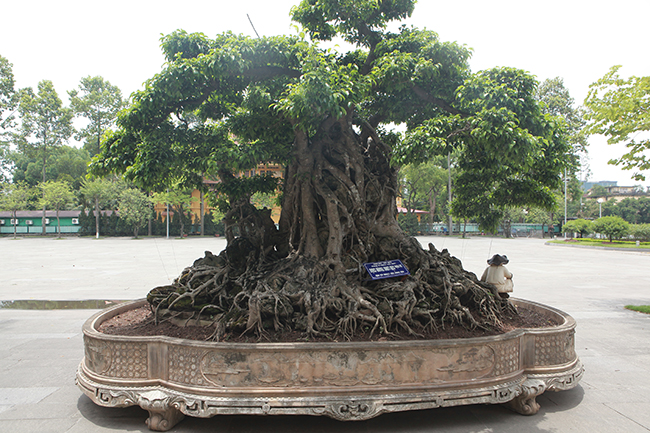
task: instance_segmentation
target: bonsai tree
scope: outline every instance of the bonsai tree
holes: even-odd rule
[[[592,226],[592,222],[584,219],[575,219],[577,220],[568,221],[562,228],[562,233],[579,233],[579,237],[583,237],[593,232]]]
[[[109,135],[91,166],[96,174],[118,172],[143,188],[162,190],[175,184],[203,188],[204,175],[218,179],[216,189],[224,216],[228,246],[218,257],[208,253],[183,272],[173,285],[153,289],[148,297],[160,319],[183,310],[214,319],[217,339],[229,332],[267,333],[293,330],[312,335],[339,335],[345,337],[397,332],[419,335],[451,322],[470,327],[494,327],[510,304],[495,297],[495,288],[462,269],[461,262],[431,245],[425,250],[402,230],[396,221],[397,164],[416,162],[457,149],[464,155],[465,181],[479,186],[488,178],[491,186],[457,193],[472,213],[491,221],[500,207],[530,204],[547,207],[554,203],[550,191],[559,185],[563,156],[569,150],[559,123],[549,115],[542,115],[534,96],[536,80],[517,69],[503,68],[472,74],[467,62],[471,52],[461,44],[442,42],[434,32],[403,27],[396,32],[386,31],[388,23],[411,15],[415,1],[363,1],[305,0],[292,10],[292,18],[303,26],[305,36],[254,38],[226,33],[213,39],[179,30],[161,39],[167,62],[163,70],[146,83],[145,89],[133,95],[133,104],[118,116],[119,130]],[[370,280],[363,264],[400,259],[411,273],[403,280],[393,278]],[[250,201],[252,194],[273,192],[281,188],[282,210],[277,227],[268,209],[256,209]],[[282,163],[286,168],[282,180],[268,176],[240,176],[261,163]],[[320,48],[317,41],[341,37],[356,48],[340,55]],[[391,123],[405,123],[413,134],[406,144],[385,126]]]
[[[617,216],[605,216],[594,221],[592,227],[594,232],[605,235],[609,238],[609,242],[611,242],[615,239],[620,239],[628,234],[629,230],[629,224],[621,218]]]

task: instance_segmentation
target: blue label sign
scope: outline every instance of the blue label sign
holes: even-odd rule
[[[373,280],[410,275],[408,270],[400,260],[392,260],[388,261],[369,263],[364,263],[365,268]]]

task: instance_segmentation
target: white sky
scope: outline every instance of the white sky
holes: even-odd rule
[[[300,0],[186,0],[182,1],[120,0],[105,2],[82,0],[50,0],[10,1],[3,1],[0,28],[0,54],[12,63],[17,87],[36,87],[39,81],[47,78],[53,82],[61,98],[67,103],[67,91],[77,87],[82,77],[100,75],[121,89],[125,96],[141,88],[144,81],[160,71],[163,61],[159,46],[159,36],[180,29],[212,36],[225,31],[254,35],[246,14],[249,14],[259,34],[264,36],[295,33],[289,18],[289,9]],[[614,65],[622,64],[622,76],[650,76],[649,35],[647,30],[650,2],[646,0],[620,0],[616,2],[595,2],[575,0],[468,0],[452,2],[420,0],[408,24],[438,32],[442,40],[456,41],[474,49],[471,67],[475,71],[497,66],[512,66],[532,72],[541,81],[547,78],[562,77],[576,103],[581,104],[587,94],[589,84],[601,77]],[[589,150],[592,175],[590,180],[613,180],[624,186],[641,183],[631,180],[631,173],[606,164],[608,160],[623,154],[625,147],[607,146],[603,137],[591,137]],[[643,185],[650,186],[650,173],[645,173],[648,179]]]

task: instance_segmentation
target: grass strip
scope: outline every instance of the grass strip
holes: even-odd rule
[[[641,305],[637,306],[633,305],[626,305],[625,308],[631,310],[641,312],[646,314],[650,314],[650,305]]]

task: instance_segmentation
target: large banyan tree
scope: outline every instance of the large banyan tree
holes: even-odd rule
[[[442,42],[434,32],[403,26],[394,32],[386,30],[389,22],[411,16],[414,0],[305,0],[292,10],[292,17],[305,31],[299,36],[252,38],[225,32],[213,39],[179,30],[161,39],[167,62],[162,71],[147,82],[144,90],[134,93],[131,106],[119,116],[119,130],[104,140],[102,153],[92,163],[96,173],[118,172],[147,190],[167,188],[173,183],[202,188],[204,176],[218,179],[217,196],[224,208],[228,246],[218,256],[207,252],[168,286],[156,288],[147,296],[160,318],[192,314],[214,322],[216,339],[230,332],[261,334],[291,330],[307,334],[351,337],[381,333],[429,334],[449,322],[471,327],[494,327],[511,304],[497,297],[493,286],[478,281],[458,260],[430,245],[427,251],[400,229],[396,220],[397,168],[399,164],[426,160],[429,156],[457,152],[460,173],[456,207],[458,214],[490,221],[504,207],[522,205],[550,206],[568,147],[557,121],[542,114],[534,96],[536,80],[521,70],[502,68],[472,74],[468,66],[470,50],[455,43]],[[362,264],[400,259],[410,271],[409,277],[371,280]],[[252,193],[280,191],[281,209],[279,224],[275,224],[268,209],[256,209],[251,203]],[[263,162],[279,163],[285,167],[284,178],[239,175]],[[321,48],[319,43],[337,37],[354,47],[346,54]],[[405,136],[390,131],[390,124],[407,125]]]

